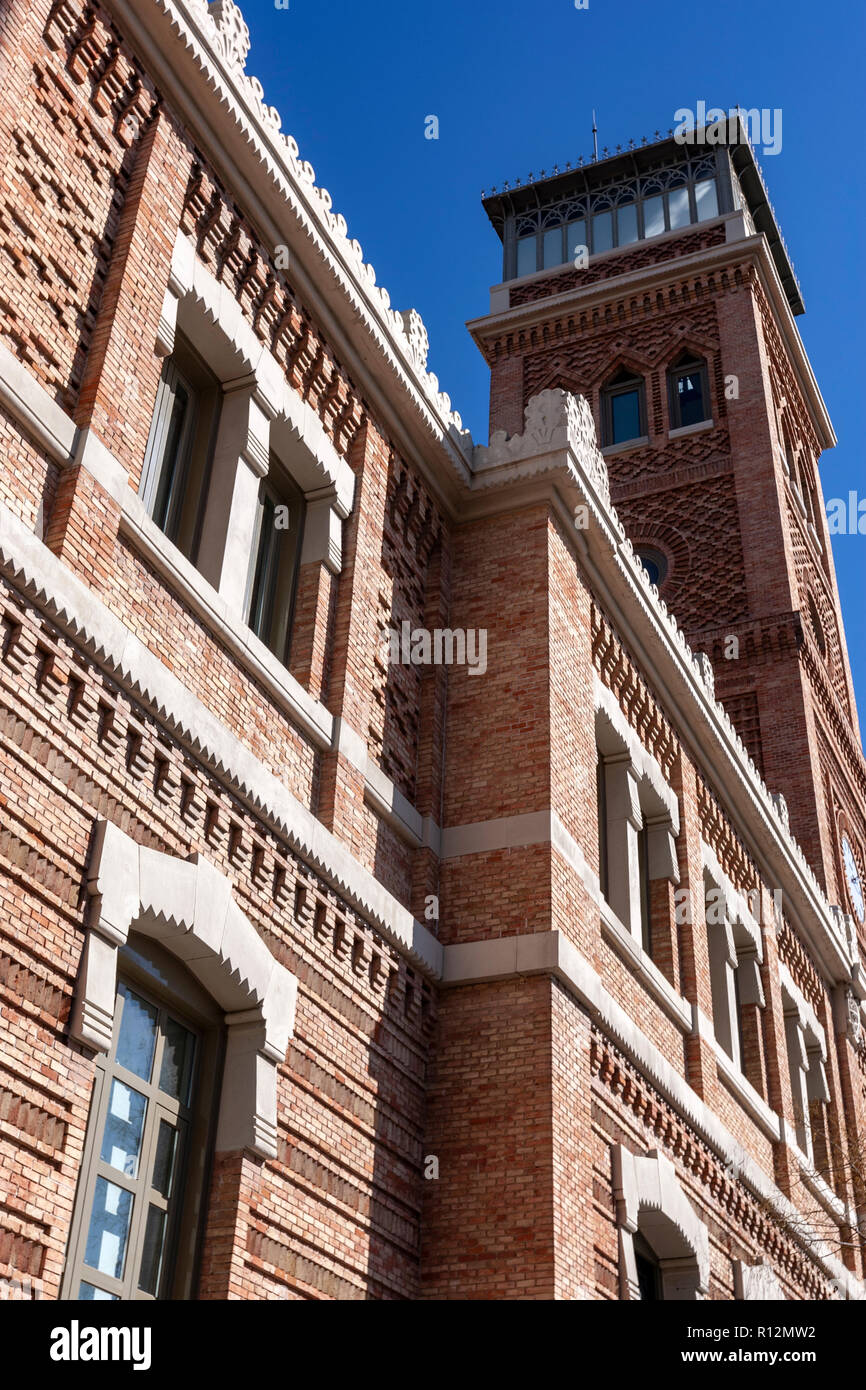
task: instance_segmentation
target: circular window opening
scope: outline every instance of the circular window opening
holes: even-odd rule
[[[667,577],[669,570],[669,563],[664,553],[654,547],[644,546],[635,547],[635,552],[651,582],[660,588]]]

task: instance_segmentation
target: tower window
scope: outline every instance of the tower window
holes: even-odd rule
[[[687,358],[680,360],[669,373],[669,393],[671,428],[679,428],[702,423],[710,418],[708,382],[706,364],[703,360]]]
[[[667,577],[669,570],[669,566],[667,558],[662,551],[650,546],[635,547],[635,554],[649,577],[651,582],[660,588]]]
[[[645,434],[644,384],[641,379],[624,370],[602,389],[602,433],[604,444],[608,446],[639,439]]]
[[[696,182],[694,190],[697,221],[710,220],[718,215],[718,201],[715,179],[708,179]]]

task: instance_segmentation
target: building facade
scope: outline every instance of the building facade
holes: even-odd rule
[[[0,211],[2,910],[0,954],[0,1281],[69,1299],[825,1299],[863,1296],[866,1120],[864,864],[866,777],[817,466],[834,435],[793,320],[804,305],[753,155],[736,119],[720,141],[668,139],[485,198],[505,256],[488,314],[469,326],[491,370],[491,440],[475,445],[427,365],[427,335],[416,311],[397,312],[246,64],[249,32],[233,0],[10,0],[0,21],[2,188]]]

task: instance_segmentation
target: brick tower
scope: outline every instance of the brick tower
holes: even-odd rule
[[[711,656],[716,690],[768,785],[783,795],[794,832],[831,897],[863,927],[866,774],[818,470],[819,454],[836,440],[794,320],[804,309],[800,290],[740,115],[723,131],[693,131],[687,144],[671,138],[486,197],[484,206],[503,243],[503,282],[491,293],[491,313],[469,326],[492,372],[490,431],[521,432],[525,405],[538,391],[560,387],[590,399],[610,476],[613,503],[646,567],[694,648]]]

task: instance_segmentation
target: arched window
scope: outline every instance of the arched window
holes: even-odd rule
[[[644,1156],[636,1156],[619,1143],[612,1148],[612,1181],[619,1229],[620,1293],[623,1300],[648,1300],[685,1301],[702,1299],[708,1297],[710,1268],[708,1231],[682,1190],[671,1160],[656,1150]]]
[[[711,419],[707,368],[706,362],[689,354],[683,354],[668,372],[668,383],[671,429],[678,429],[702,423]]]
[[[606,447],[638,440],[646,436],[646,413],[644,380],[627,369],[623,369],[607,382],[601,391],[601,409],[602,443]]]
[[[653,584],[660,589],[664,583],[669,573],[669,564],[666,555],[658,547],[638,544],[634,547],[636,556]]]
[[[190,1298],[199,1243],[197,1238],[212,1127],[213,1088],[222,1042],[222,1014],[181,963],[155,944],[132,933],[118,955],[118,980],[112,1040],[108,1052],[96,1060],[96,1079],[66,1272],[65,1297],[86,1300],[138,1300]]]
[[[187,861],[137,844],[111,822],[97,821],[87,883],[91,903],[69,1034],[95,1055],[95,1087],[64,1281],[65,1298],[105,1299],[190,1298],[207,1154],[247,1151],[267,1160],[277,1153],[277,1065],[284,1061],[294,1022],[298,981],[275,957],[233,899],[231,882],[198,854]]]

